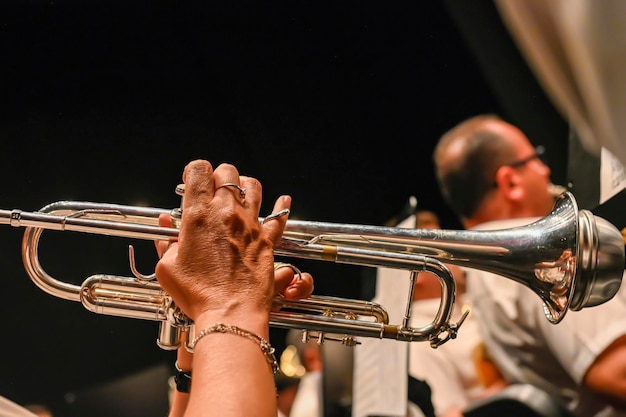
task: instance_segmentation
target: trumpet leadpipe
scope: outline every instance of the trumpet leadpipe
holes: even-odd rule
[[[59,202],[47,206],[36,212],[28,212],[20,210],[0,210],[0,224],[6,224],[16,227],[26,227],[60,231],[70,231],[135,239],[154,240],[167,240],[178,236],[178,229],[157,226],[159,213],[167,213],[167,210],[97,203],[77,202]]]

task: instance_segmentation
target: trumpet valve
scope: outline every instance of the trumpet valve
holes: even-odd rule
[[[184,183],[177,185],[175,189],[175,193],[181,197],[181,203],[179,208],[175,208],[171,210],[170,215],[171,220],[173,228],[180,228],[180,224],[182,216],[182,211],[184,195],[185,185]]]

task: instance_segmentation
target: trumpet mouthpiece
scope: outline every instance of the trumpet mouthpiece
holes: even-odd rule
[[[548,185],[548,189],[551,195],[553,195],[555,198],[567,191],[567,188],[563,186],[551,183]]]

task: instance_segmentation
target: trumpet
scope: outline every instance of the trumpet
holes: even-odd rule
[[[428,341],[434,349],[456,336],[465,316],[457,323],[450,322],[456,295],[455,281],[445,263],[495,273],[529,288],[541,298],[546,319],[555,324],[560,323],[567,311],[596,306],[610,300],[617,292],[621,283],[625,259],[622,235],[612,224],[586,210],[579,210],[573,194],[565,192],[558,196],[550,214],[527,226],[493,231],[465,231],[438,229],[415,229],[296,220],[288,220],[281,240],[274,250],[277,257],[317,260],[358,266],[396,268],[410,271],[409,278],[413,285],[419,272],[433,273],[439,279],[441,286],[440,306],[432,322],[418,328],[409,326],[413,286],[411,285],[401,323],[391,324],[385,306],[369,301],[315,295],[297,302],[276,296],[274,302],[277,309],[270,314],[270,326],[314,332],[320,341],[335,340],[351,346],[358,343],[358,336],[403,341]],[[45,206],[38,211],[0,210],[0,224],[25,228],[22,244],[22,257],[26,272],[40,289],[62,299],[81,302],[85,308],[95,313],[156,321],[160,323],[157,345],[167,351],[180,347],[182,333],[187,332],[191,341],[195,330],[193,322],[177,307],[170,296],[162,290],[154,275],[145,276],[135,269],[133,246],[129,245],[129,259],[133,277],[99,274],[88,277],[80,286],[52,278],[39,263],[39,241],[44,230],[70,231],[145,240],[168,240],[177,237],[181,208],[165,209],[76,201],[60,201]],[[174,228],[158,227],[158,218],[163,212],[172,215]],[[178,185],[177,194],[184,195],[184,185]]]

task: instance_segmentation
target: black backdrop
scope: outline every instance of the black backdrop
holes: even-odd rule
[[[234,163],[242,173],[258,177],[264,185],[263,215],[269,213],[275,198],[284,193],[293,195],[293,218],[363,224],[381,224],[401,210],[410,195],[418,197],[418,207],[437,211],[446,229],[460,226],[442,201],[434,180],[430,156],[438,136],[463,118],[482,112],[496,112],[521,126],[536,144],[543,143],[551,154],[555,181],[565,182],[567,127],[546,100],[503,29],[489,0],[466,2],[367,1],[227,2],[140,0],[40,1],[6,0],[0,5],[0,29],[4,46],[1,84],[0,169],[5,179],[0,194],[0,208],[33,211],[55,200],[82,200],[172,208],[179,203],[174,191],[186,162],[195,158]],[[55,402],[66,392],[116,378],[175,358],[155,345],[157,323],[99,315],[86,311],[80,304],[55,298],[35,288],[22,267],[20,249],[22,230],[3,227],[0,243],[3,256],[2,307],[3,324],[0,393],[19,402]],[[46,232],[42,244],[42,264],[54,277],[78,283],[93,273],[129,274],[126,244],[123,240]],[[305,262],[299,264],[316,275],[316,293],[359,297],[367,286],[362,269]],[[140,270],[150,273],[156,259],[149,241],[137,244]],[[273,329],[273,342],[281,350],[282,332]]]

